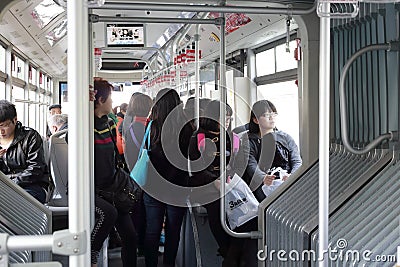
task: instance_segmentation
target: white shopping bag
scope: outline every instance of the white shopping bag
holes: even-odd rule
[[[266,197],[267,197],[277,188],[284,182],[282,179],[278,179],[274,180],[272,185],[269,186],[265,185],[262,186],[262,190]]]
[[[270,170],[269,173],[271,175],[276,175],[276,173],[280,173],[279,174],[280,179],[275,179],[272,184],[272,185],[269,186],[265,185],[262,186],[262,190],[266,197],[267,197],[283,183],[283,177],[288,175],[286,170],[282,169],[281,167],[277,167]]]
[[[249,221],[257,216],[258,207],[259,203],[248,186],[241,177],[235,174],[229,184],[226,185],[226,189],[227,193],[225,197],[225,207],[228,221],[230,226],[232,230],[239,226],[240,226]]]

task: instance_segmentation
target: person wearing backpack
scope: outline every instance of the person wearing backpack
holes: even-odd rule
[[[219,247],[218,251],[225,261],[231,238],[223,229],[220,222],[220,209],[219,190],[214,184],[220,177],[220,131],[225,129],[226,133],[226,162],[229,163],[233,152],[232,145],[233,135],[230,130],[231,126],[232,108],[226,104],[226,121],[222,124],[219,117],[220,113],[220,101],[214,99],[206,107],[203,115],[200,119],[200,127],[191,137],[189,145],[189,153],[191,176],[188,181],[188,186],[193,187],[199,187],[209,185],[213,186],[203,187],[202,196],[208,200],[208,203],[200,203],[207,209],[208,218],[210,229]]]

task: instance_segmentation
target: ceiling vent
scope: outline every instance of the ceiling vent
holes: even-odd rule
[[[101,70],[142,70],[146,64],[142,62],[104,62],[103,60]]]

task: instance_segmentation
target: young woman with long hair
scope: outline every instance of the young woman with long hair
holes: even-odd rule
[[[150,133],[150,158],[151,164],[147,178],[146,186],[153,187],[157,187],[162,183],[158,181],[164,180],[175,185],[182,186],[186,184],[188,173],[185,169],[180,168],[171,162],[171,158],[179,152],[187,159],[187,153],[188,143],[193,130],[191,124],[183,124],[186,120],[183,110],[182,104],[178,94],[175,90],[166,88],[159,91],[157,95],[149,117],[152,121]],[[143,197],[146,215],[146,230],[144,248],[145,261],[147,267],[156,267],[158,263],[158,250],[161,233],[165,215],[165,240],[163,260],[164,266],[175,266],[175,262],[180,236],[181,227],[186,208],[169,203],[165,199],[169,199],[173,200],[175,196],[166,190],[159,190],[158,193],[150,192],[145,188],[145,192]]]

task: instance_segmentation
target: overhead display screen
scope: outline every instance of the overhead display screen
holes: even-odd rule
[[[106,29],[107,42],[107,46],[112,47],[144,47],[145,42],[144,41],[144,28],[143,24],[107,24]]]

